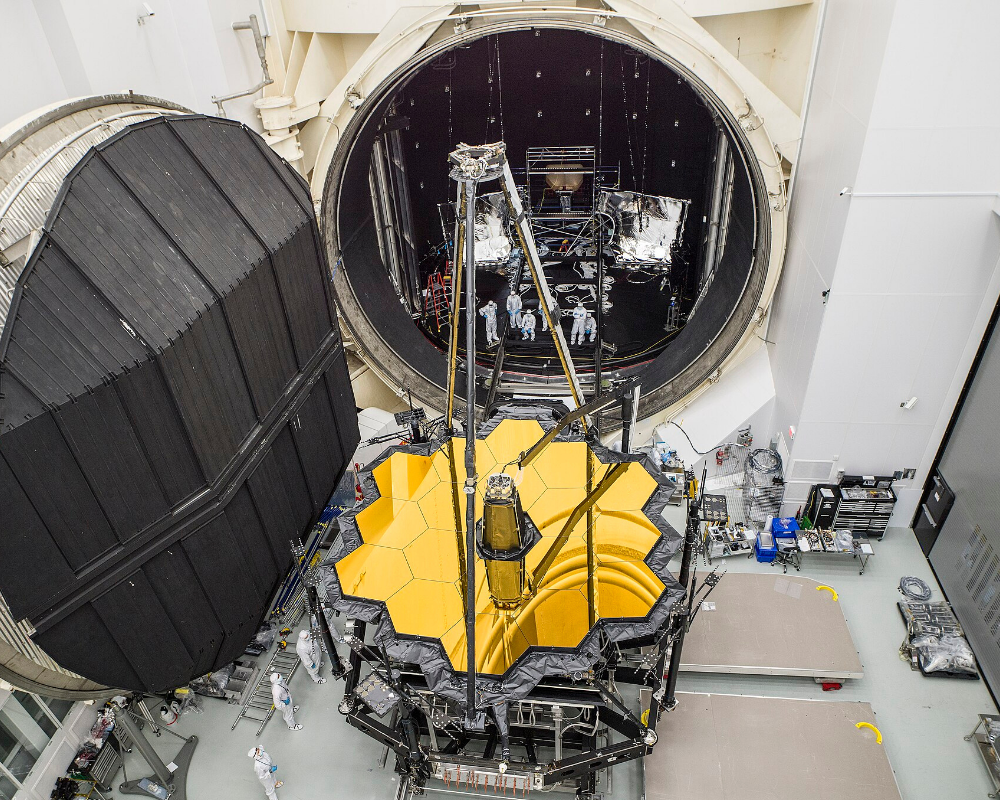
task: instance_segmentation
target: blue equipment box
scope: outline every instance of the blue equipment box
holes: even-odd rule
[[[757,561],[763,563],[771,563],[776,559],[778,551],[774,536],[770,532],[762,531],[757,534],[754,548]]]
[[[771,524],[771,530],[775,535],[788,534],[800,530],[798,523],[794,517],[786,518],[773,518]]]

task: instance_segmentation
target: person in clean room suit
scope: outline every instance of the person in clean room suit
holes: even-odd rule
[[[290,730],[301,730],[304,726],[295,722],[294,712],[299,710],[299,706],[293,704],[292,698],[288,687],[279,673],[275,672],[270,675],[272,697],[275,708],[280,710],[286,724]]]
[[[497,305],[493,300],[489,300],[483,307],[479,309],[479,314],[485,318],[486,322],[487,347],[495,344],[499,344],[499,338],[497,334]]]
[[[522,339],[534,341],[535,339],[535,334],[536,320],[534,315],[529,308],[522,317],[522,328],[521,326]]]
[[[262,747],[258,746],[248,751],[248,756],[254,759],[254,770],[265,791],[268,800],[277,800],[276,790],[283,785],[282,781],[277,780],[275,774],[277,767],[273,763],[271,758]]]
[[[582,344],[584,340],[585,324],[588,313],[582,302],[578,302],[577,306],[572,310],[573,324],[571,334],[571,345]]]
[[[321,684],[326,683],[326,678],[320,677],[319,672],[322,665],[322,652],[318,641],[313,638],[309,630],[302,630],[299,635],[296,645],[296,651],[303,665],[314,683]]]
[[[508,296],[506,302],[506,306],[509,316],[511,326],[520,330],[522,318],[522,301],[520,295],[515,292],[511,292]]]

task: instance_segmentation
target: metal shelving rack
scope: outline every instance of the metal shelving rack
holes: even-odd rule
[[[975,741],[978,750],[986,767],[994,787],[994,792],[988,794],[989,798],[1000,798],[1000,761],[994,744],[989,737],[989,723],[1000,724],[1000,716],[989,714],[980,714],[978,723],[971,733],[964,737],[965,741]]]

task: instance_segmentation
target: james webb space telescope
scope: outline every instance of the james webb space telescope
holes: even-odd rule
[[[459,436],[454,420],[456,348],[451,347],[449,401],[443,433],[388,449],[360,474],[364,503],[340,518],[341,541],[319,570],[329,603],[347,618],[345,641],[352,650],[342,710],[351,724],[391,748],[411,791],[419,793],[431,777],[461,789],[523,792],[563,786],[589,797],[604,767],[651,753],[661,710],[671,710],[684,635],[703,596],[718,582],[715,572],[698,588],[692,572],[700,502],[689,503],[690,520],[684,538],[660,514],[676,489],[644,455],[628,452],[639,387],[630,381],[584,404],[558,326],[552,334],[579,407],[570,412],[560,401],[508,401]],[[465,283],[465,307],[453,309],[453,345],[459,313],[475,313],[474,207],[477,186],[497,179],[518,223],[529,269],[543,299],[550,296],[536,253],[501,144],[478,147],[460,146],[451,157],[462,212],[455,231],[456,251],[467,266],[456,273]],[[622,453],[601,446],[592,416],[620,402],[625,422]],[[466,386],[465,420],[476,420],[475,389]],[[677,578],[667,569],[670,559],[684,547]],[[643,713],[637,701],[639,688],[649,690],[649,708]]]

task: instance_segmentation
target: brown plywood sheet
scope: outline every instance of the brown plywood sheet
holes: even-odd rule
[[[716,608],[699,612],[684,642],[681,669],[687,671],[805,676],[824,678],[862,678],[863,669],[840,604],[816,581],[800,576],[728,572],[708,599]]]
[[[727,695],[679,694],[677,709],[662,716],[657,732],[660,739],[652,754],[644,760],[645,800],[859,800],[902,800],[884,748],[870,729],[855,727],[859,721],[876,725],[874,713],[868,703],[815,701]]]

